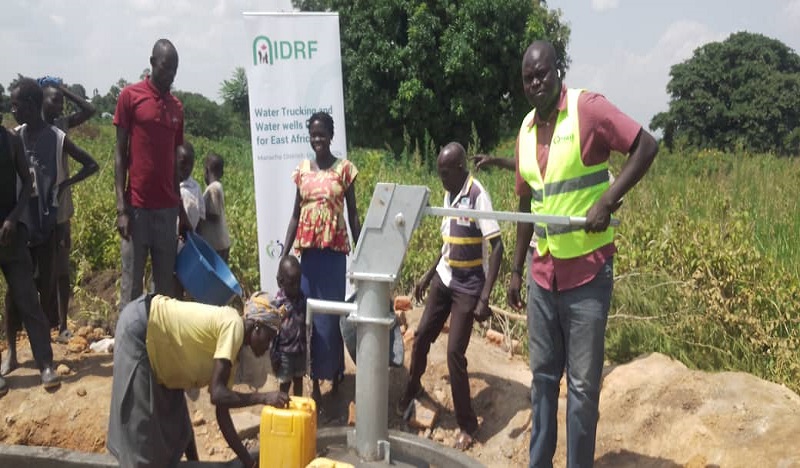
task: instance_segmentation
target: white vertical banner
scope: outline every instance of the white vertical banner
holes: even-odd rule
[[[338,158],[346,158],[346,139],[338,13],[244,13],[248,54],[247,69],[258,235],[260,278],[261,289],[274,294],[277,290],[276,277],[278,261],[283,251],[292,247],[283,245],[296,194],[296,187],[291,178],[291,174],[301,161],[316,157],[310,145],[306,123],[311,114],[318,111],[328,112],[334,118],[335,132],[330,151]]]

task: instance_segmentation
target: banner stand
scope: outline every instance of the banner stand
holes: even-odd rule
[[[347,158],[342,74],[338,12],[305,13],[291,12],[271,13],[243,12],[247,42],[247,73],[258,235],[258,252],[261,289],[272,294],[277,292],[276,276],[279,258],[292,247],[283,245],[297,190],[291,178],[292,171],[305,159],[313,159],[315,155],[310,145],[306,123],[313,112],[324,111],[332,115],[335,125],[335,134],[331,144],[331,152],[338,158]]]

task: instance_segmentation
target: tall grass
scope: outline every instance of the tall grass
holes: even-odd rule
[[[800,222],[797,201],[800,190],[794,182],[800,174],[800,166],[796,160],[764,155],[703,152],[662,153],[646,178],[627,198],[620,215],[623,219],[618,238],[617,281],[612,314],[608,334],[608,354],[613,360],[624,361],[642,352],[659,351],[679,358],[688,365],[706,369],[728,369],[743,370],[800,390],[800,337],[798,264],[800,252],[792,247],[798,243]]]

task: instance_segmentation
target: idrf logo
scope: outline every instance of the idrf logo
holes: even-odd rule
[[[292,41],[286,40],[273,40],[266,36],[260,35],[253,40],[253,65],[273,65],[276,60],[311,60],[318,50],[318,41],[314,40],[304,41],[296,40]]]
[[[266,252],[269,257],[273,260],[279,258],[283,255],[284,248],[284,244],[278,240],[273,240],[269,242],[266,248]]]

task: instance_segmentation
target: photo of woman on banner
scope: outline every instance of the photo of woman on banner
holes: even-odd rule
[[[284,254],[289,254],[291,245],[301,259],[302,289],[307,298],[340,301],[345,301],[347,253],[351,250],[347,227],[348,223],[355,241],[361,233],[355,195],[355,180],[359,172],[353,163],[345,159],[336,158],[331,152],[331,141],[334,135],[334,124],[332,116],[326,112],[318,112],[311,115],[307,122],[311,146],[315,154],[315,159],[302,161],[292,174],[292,179],[297,187],[294,206],[286,234]],[[338,316],[315,313],[313,320],[311,343],[311,376],[313,383],[313,396],[318,404],[321,396],[319,380],[330,380],[334,384],[330,393],[335,394],[344,375],[344,346]],[[347,220],[345,220],[345,204],[347,208]]]

